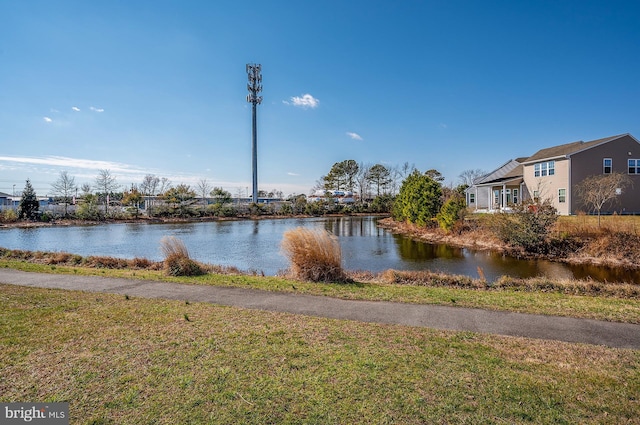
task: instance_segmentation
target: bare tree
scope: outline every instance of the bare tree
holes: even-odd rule
[[[83,191],[83,196],[87,197],[86,196],[91,194],[92,193],[92,189],[90,184],[88,183],[83,183],[81,187],[82,193]]]
[[[68,206],[71,200],[74,193],[77,189],[77,185],[75,183],[75,178],[71,176],[65,171],[61,171],[59,176],[57,180],[52,184],[52,189],[54,194],[62,198],[64,205],[64,212],[65,218],[68,214]]]
[[[163,176],[160,180],[158,190],[156,194],[159,195],[163,194],[172,187],[172,183],[168,178],[164,177]]]
[[[101,169],[98,174],[95,181],[95,185],[97,192],[104,194],[105,216],[109,215],[108,214],[108,210],[109,196],[111,193],[119,188],[119,183],[118,185],[116,181],[116,177],[111,174],[110,170],[106,169]]]
[[[158,194],[156,193],[160,179],[156,176],[151,174],[147,174],[143,179],[140,185],[140,191],[143,196],[152,196]]]
[[[477,169],[470,169],[462,171],[458,177],[461,185],[466,185],[469,187],[473,185],[474,181],[478,178],[486,174],[485,170]]]
[[[197,184],[197,188],[198,194],[202,197],[203,207],[204,208],[207,204],[207,197],[209,193],[211,190],[211,186],[207,180],[208,179],[204,178],[199,180]]]
[[[371,164],[360,163],[358,172],[355,178],[357,185],[359,193],[359,202],[363,203],[368,196],[370,187],[369,180],[369,172],[371,168]]]
[[[597,211],[598,219],[598,226],[600,226],[600,216],[603,206],[608,203],[615,203],[618,197],[628,187],[633,185],[633,181],[625,174],[614,172],[614,173],[602,175],[595,175],[585,178],[576,188],[577,192],[583,203],[587,206]]]

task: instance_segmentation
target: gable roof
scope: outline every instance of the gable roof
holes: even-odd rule
[[[523,164],[527,164],[544,160],[566,158],[573,154],[617,139],[629,135],[628,133],[590,141],[589,142],[579,141],[547,148],[540,150],[530,157],[525,160]]]
[[[521,161],[522,157],[515,160],[510,160],[491,172],[484,175],[478,178],[474,181],[474,185],[480,185],[490,183],[499,182],[515,178],[522,177],[523,173]]]

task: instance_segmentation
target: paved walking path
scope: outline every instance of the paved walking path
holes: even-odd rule
[[[24,272],[10,269],[0,269],[0,283],[33,287],[102,292],[141,297],[203,302],[222,305],[356,321],[426,327],[448,330],[463,331],[584,343],[614,347],[640,349],[640,325],[581,319],[432,305],[421,305],[391,302],[342,300],[328,297],[264,291],[238,288],[180,284],[155,281]]]

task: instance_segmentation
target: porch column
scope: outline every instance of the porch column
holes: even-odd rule
[[[506,207],[506,184],[503,184],[502,187],[502,203],[501,207],[504,208]]]
[[[478,194],[478,188],[476,185],[474,189],[475,193],[475,210],[479,209],[478,208],[479,201]]]
[[[489,186],[488,195],[488,210],[493,210],[493,187],[491,186]]]
[[[524,182],[521,182],[519,186],[519,202],[517,203],[522,204],[523,202],[523,188]]]

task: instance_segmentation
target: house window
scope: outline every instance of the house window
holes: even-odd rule
[[[538,202],[539,200],[539,191],[535,190],[534,192],[533,190],[533,196],[534,202]]]
[[[628,173],[631,174],[640,174],[640,159],[629,159],[628,162]]]
[[[516,204],[518,203],[518,189],[513,189],[513,203]]]
[[[566,201],[566,189],[558,189],[558,202],[561,203],[565,203]]]
[[[475,204],[475,195],[474,193],[470,193],[469,196],[469,204]]]
[[[555,174],[555,161],[549,161],[547,162],[546,162],[534,164],[534,177],[548,176],[546,175],[551,176]]]
[[[612,159],[610,158],[604,158],[603,161],[603,173],[606,174],[611,174],[612,172]]]

